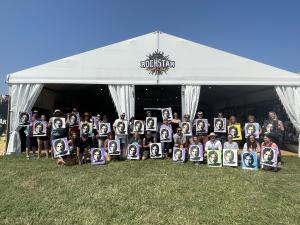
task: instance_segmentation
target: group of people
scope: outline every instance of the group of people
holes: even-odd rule
[[[204,152],[202,161],[207,159],[207,151],[212,150],[239,149],[249,152],[256,151],[259,159],[262,147],[269,147],[278,151],[278,157],[277,161],[281,164],[281,157],[280,148],[284,126],[282,122],[277,117],[276,112],[270,112],[263,125],[258,127],[259,137],[252,132],[255,127],[250,125],[256,123],[254,115],[249,115],[247,119],[247,126],[241,129],[248,135],[241,138],[237,139],[237,131],[228,129],[237,125],[241,126],[235,116],[230,116],[227,121],[222,112],[215,117],[213,126],[207,122],[202,111],[196,112],[196,119],[190,118],[189,114],[184,115],[181,122],[178,113],[162,109],[162,122],[158,123],[158,118],[153,116],[151,111],[146,111],[146,118],[143,120],[137,120],[133,117],[127,120],[124,112],[112,124],[108,119],[107,115],[98,114],[93,117],[86,111],[81,117],[76,107],[70,113],[66,114],[62,113],[59,109],[55,110],[51,118],[48,121],[45,115],[39,115],[38,111],[33,111],[29,123],[25,115],[21,114],[19,119],[26,128],[26,158],[30,158],[29,151],[32,150],[34,154],[37,149],[37,157],[40,158],[42,149],[44,149],[47,157],[57,158],[57,164],[80,164],[89,161],[91,157],[91,149],[100,148],[104,150],[104,158],[106,162],[116,159],[128,158],[128,146],[133,144],[138,145],[140,149],[138,158],[144,160],[150,158],[151,151],[150,146],[159,142],[162,151],[161,153],[162,157],[172,157],[174,148],[188,150],[191,145],[202,145]],[[117,143],[120,153],[119,155],[111,154],[110,149],[115,146],[117,149]],[[68,154],[55,154],[56,151],[62,153],[68,148]],[[100,151],[94,151],[97,155]]]

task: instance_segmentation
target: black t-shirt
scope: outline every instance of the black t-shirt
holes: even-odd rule
[[[144,141],[145,145],[149,145],[151,143],[149,142],[154,143],[154,139],[153,135],[150,139],[144,138]],[[143,148],[146,150],[150,150],[150,147],[145,147],[147,148]]]
[[[83,139],[82,137],[80,138],[76,138],[75,141],[75,146],[76,148],[80,148],[80,152],[83,152],[85,148],[89,147],[91,148],[93,143],[92,142],[92,138],[90,137],[86,138],[88,139]]]

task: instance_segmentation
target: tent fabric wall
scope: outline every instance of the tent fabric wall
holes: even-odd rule
[[[43,84],[14,84],[9,87],[9,94],[11,97],[10,120],[10,136],[6,154],[21,153],[21,143],[19,133],[19,125],[18,127],[19,119],[19,112],[29,112],[34,105],[43,88]]]
[[[135,89],[133,85],[108,85],[109,90],[112,98],[114,102],[118,115],[125,113],[125,115],[128,120],[135,115]]]
[[[199,85],[183,85],[181,86],[182,96],[182,119],[185,114],[189,114],[190,116],[191,121],[194,119],[198,105],[199,100],[200,96],[201,86]]]
[[[276,86],[275,89],[287,113],[291,121],[299,134],[299,138],[298,155],[300,158],[300,87],[290,86],[291,87],[280,86]]]

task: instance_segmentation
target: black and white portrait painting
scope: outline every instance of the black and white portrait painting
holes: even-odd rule
[[[91,148],[90,152],[91,156],[91,164],[94,165],[101,165],[105,164],[105,152],[103,148]]]
[[[116,135],[127,135],[128,133],[128,121],[124,121],[126,120],[122,121],[121,120],[117,122],[116,127]]]
[[[277,167],[278,150],[277,148],[266,147],[262,147],[261,156],[261,165],[271,166],[272,167]]]
[[[121,153],[120,146],[120,142],[117,140],[110,140],[108,143],[107,150],[109,155],[120,155]]]
[[[111,132],[111,127],[110,123],[99,123],[98,132],[100,137],[101,136],[107,136],[107,134]]]
[[[93,129],[97,129],[98,125],[99,127],[99,122],[100,122],[97,116],[92,116],[91,120],[92,118]]]
[[[30,112],[19,112],[19,126],[26,126],[30,125],[32,116],[32,113]]]
[[[173,161],[176,162],[184,162],[185,160],[186,150],[184,148],[180,148],[174,147],[173,150]]]
[[[151,143],[150,146],[150,158],[162,158],[162,150],[161,143]]]
[[[226,133],[226,118],[214,118],[214,132],[219,133]]]
[[[93,132],[93,127],[92,123],[91,123],[83,122],[85,123],[81,123],[80,128],[80,133],[81,137],[83,136],[88,137],[92,137],[93,133],[92,130]]]
[[[140,145],[133,143],[131,144],[129,144],[127,150],[128,156],[127,154],[127,159],[134,160],[139,160],[140,158]]]
[[[196,133],[199,134],[207,134],[208,132],[208,120],[206,119],[196,119],[195,124],[196,122]]]
[[[67,155],[69,155],[70,154],[68,142],[67,138],[62,138],[58,139],[52,140],[52,145],[53,153],[55,158],[61,157]]]
[[[239,124],[234,124],[236,125],[231,125],[227,127],[228,131],[228,134],[231,134],[233,138],[233,140],[242,140],[241,125]]]
[[[160,128],[160,141],[163,142],[172,142],[172,129],[170,127],[163,125]]]
[[[222,167],[222,151],[220,150],[207,150],[207,163],[209,167]]]
[[[238,166],[238,150],[236,149],[223,149],[223,166],[227,166],[236,167]]]
[[[157,117],[146,117],[146,122],[145,120],[146,126],[146,131],[157,131]]]
[[[169,106],[169,108],[163,108],[161,109],[162,117],[163,120],[167,119],[168,120],[172,120],[173,118],[172,114],[172,110]]]
[[[143,134],[144,134],[144,122],[141,120],[134,120],[133,129],[133,133],[138,132],[136,133]]]
[[[68,116],[67,122],[69,126],[70,127],[79,126],[80,118],[80,117],[79,113],[70,113]]]
[[[272,121],[265,121],[264,124],[264,133],[271,133],[276,132],[278,126],[278,122]]]
[[[66,127],[66,123],[65,118],[59,117],[53,117],[52,120],[52,130],[56,130],[65,129]]]
[[[182,134],[186,136],[191,136],[192,134],[192,127],[190,122],[182,122],[181,125]]]
[[[197,145],[191,144],[189,148],[190,161],[203,161],[203,146],[201,143]]]
[[[45,121],[37,121],[37,120],[33,122],[33,136],[37,137],[38,136],[46,136],[47,134],[47,122]]]
[[[259,131],[260,127],[258,123],[245,123],[245,127],[244,128],[245,132],[245,136],[246,138],[250,135],[254,135],[257,140],[259,137]]]

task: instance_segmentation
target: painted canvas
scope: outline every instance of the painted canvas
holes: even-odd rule
[[[207,134],[208,132],[208,120],[206,119],[196,119],[195,121],[196,129],[196,133],[199,134]]]
[[[139,134],[144,134],[144,122],[141,120],[134,120],[133,129],[133,133],[137,132]]]
[[[146,117],[146,130],[149,131],[157,131],[157,117]]]
[[[107,150],[109,155],[120,155],[121,153],[120,144],[119,140],[110,140],[108,143],[108,145]]]
[[[161,143],[151,143],[150,146],[150,158],[156,159],[157,158],[162,158],[162,150]]]
[[[105,164],[105,150],[102,148],[91,148],[90,152],[91,158],[91,164],[94,165],[101,165]]]
[[[190,161],[203,161],[203,145],[201,144],[197,145],[190,145],[189,150]]]
[[[161,109],[162,117],[163,120],[167,119],[168,120],[172,120],[173,118],[172,114],[172,110],[169,106],[169,108],[163,108]]]
[[[257,123],[245,123],[245,127],[244,128],[245,132],[245,136],[246,138],[250,135],[254,135],[257,140],[259,137],[259,124]]]
[[[277,161],[278,153],[278,149],[273,148],[269,147],[262,147],[261,156],[261,160],[260,160],[262,167],[264,166],[277,167]]]
[[[127,148],[127,154],[128,152],[127,159],[134,160],[139,160],[140,158],[140,145],[135,143],[131,144],[129,144]]]
[[[223,166],[236,167],[238,166],[238,150],[236,149],[223,149]]]
[[[173,150],[173,161],[176,162],[184,162],[185,160],[186,154],[186,150],[184,148],[180,148],[174,147]]]
[[[222,151],[220,150],[207,150],[207,163],[209,167],[222,167]]]
[[[81,137],[84,136],[92,137],[93,135],[92,130],[93,132],[93,127],[92,123],[88,123],[84,122],[85,123],[81,123],[80,126],[80,133]]]
[[[33,122],[33,136],[35,137],[42,136],[46,136],[47,134],[47,122],[45,121],[39,121],[37,120]]]
[[[257,152],[253,151],[249,152],[248,151],[244,151],[241,153],[242,169],[253,170],[257,170],[258,168]]]
[[[52,140],[52,146],[54,157],[56,158],[68,155],[70,154],[70,151],[67,138],[62,138],[58,139]]]
[[[214,118],[214,132],[217,133],[226,133],[226,118]]]
[[[160,141],[163,142],[172,142],[172,130],[169,126],[163,125],[160,128]]]
[[[19,112],[19,126],[27,126],[31,124],[32,112]]]
[[[110,123],[99,123],[99,127],[98,130],[99,136],[103,137],[106,136],[107,136],[107,134],[111,132],[111,127]]]
[[[186,136],[191,136],[192,134],[192,127],[190,122],[182,122],[181,125],[182,134]]]
[[[236,125],[231,125],[227,127],[228,129],[228,134],[231,134],[233,136],[233,140],[242,140],[241,125],[239,124],[234,124]]]

